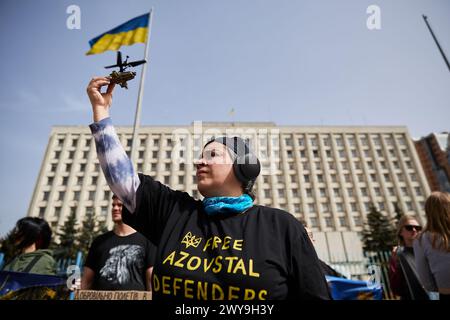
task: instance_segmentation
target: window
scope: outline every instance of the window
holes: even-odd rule
[[[60,157],[61,152],[59,151],[55,151],[54,153],[54,157],[55,159],[59,159]]]
[[[86,139],[85,142],[85,146],[88,147],[90,146],[91,141],[90,137],[89,139]]]
[[[380,161],[380,165],[382,169],[387,169],[386,162],[384,161]]]
[[[368,146],[368,139],[364,137],[363,136],[360,140],[362,145],[364,146]]]
[[[354,192],[352,188],[348,188],[347,191],[349,197],[353,197],[354,196]]]
[[[87,164],[83,163],[81,164],[80,165],[80,172],[84,172],[86,169],[86,165]]]
[[[413,206],[412,202],[408,201],[407,200],[406,205],[408,211],[412,211],[413,210]]]
[[[324,138],[323,141],[324,146],[330,146],[330,139],[328,138]]]
[[[342,203],[336,203],[336,208],[338,212],[343,212],[344,210],[343,211],[343,207]]]
[[[171,166],[170,163],[165,163],[165,171],[170,171],[171,170]]]
[[[342,138],[338,137],[336,139],[336,145],[340,147],[343,146],[343,142]]]
[[[62,184],[63,186],[67,186],[68,182],[68,177],[62,177]]]
[[[55,207],[54,214],[54,216],[59,217],[61,213],[61,207],[59,206],[57,207]]]
[[[164,184],[169,184],[170,180],[170,176],[164,176]]]
[[[146,139],[145,138],[141,138],[140,140],[139,138],[139,146],[141,146],[145,145],[146,141]]]
[[[143,163],[138,163],[137,166],[137,171],[139,172],[143,172]]]
[[[292,157],[293,159],[293,154],[292,150],[287,150],[287,157],[291,159]]]
[[[61,138],[57,140],[57,145],[60,147],[62,147],[64,143],[64,138]]]
[[[67,164],[66,165],[66,170],[64,171],[69,172],[71,171],[71,164],[69,163]]]
[[[345,156],[345,151],[344,150],[340,150],[339,153],[339,157],[344,158]]]
[[[144,159],[144,153],[146,152],[142,151],[139,151],[138,156],[139,159]]]
[[[101,216],[106,216],[108,213],[108,207],[106,206],[102,206],[101,209]]]
[[[97,163],[95,163],[94,168],[94,172],[99,172],[99,164]]]
[[[153,151],[152,154],[152,158],[157,158],[158,156],[158,151]]]
[[[77,185],[81,186],[83,183],[83,177],[76,177],[76,185]]]
[[[319,154],[318,150],[314,150],[312,151],[313,153],[313,157],[315,158],[319,158]],[[320,163],[319,164],[320,166]]]
[[[324,175],[321,174],[317,175],[317,179],[319,183],[325,182],[324,181],[323,176]]]
[[[334,170],[336,169],[335,163],[333,162],[328,162],[329,169]]]
[[[322,197],[326,197],[327,196],[326,189],[324,188],[320,188],[319,190],[321,198]]]
[[[416,174],[410,174],[411,181],[417,181],[417,177]]]
[[[358,157],[358,155],[357,150],[353,150],[355,149],[351,150],[351,153],[352,157]]]
[[[94,208],[92,207],[86,207],[86,215],[93,215],[94,213]]]
[[[383,155],[382,150],[376,150],[378,158],[379,157],[383,157]]]
[[[364,176],[362,174],[358,174],[357,177],[359,182],[364,182]]]
[[[351,210],[352,212],[356,212],[357,210],[357,204],[353,202],[350,203]]]
[[[310,176],[308,175],[304,175],[304,179],[305,183],[309,183],[310,181]]]
[[[374,189],[376,197],[377,196],[381,196],[381,191],[379,187],[375,187]]]
[[[411,161],[405,161],[405,163],[408,169],[412,169],[412,165]]]
[[[389,174],[384,174],[384,178],[386,182],[390,182],[391,181],[390,178]]]
[[[88,200],[94,201],[95,199],[95,191],[89,191],[89,196]]]
[[[78,142],[78,139],[73,139],[72,144],[73,147],[76,147]]]
[[[51,185],[50,186],[53,184],[54,178],[52,177],[47,177],[47,185]]]
[[[345,174],[344,176],[345,182],[351,182],[352,181],[351,178],[350,174]]]
[[[345,217],[339,217],[339,222],[342,227],[346,227],[348,226],[347,222],[347,218]]]
[[[55,163],[53,164],[51,164],[50,172],[51,171],[52,172],[56,172],[57,166],[57,164]]]
[[[337,175],[335,174],[331,174],[331,181],[333,182],[337,182]]]
[[[298,189],[292,189],[292,193],[293,197],[297,197],[295,198],[299,197],[299,194]]]
[[[278,193],[279,197],[284,198],[285,197],[285,193],[284,189],[278,189]]]
[[[306,156],[306,154],[304,150],[301,150],[300,152],[300,156],[301,158],[305,158]]]
[[[390,187],[389,189],[388,187],[388,192],[390,196],[395,196],[395,193],[394,188]]]
[[[286,138],[285,141],[286,146],[292,146],[292,139],[290,138]]]
[[[402,187],[401,190],[403,196],[408,196],[408,192],[406,187]]]
[[[290,180],[292,183],[296,183],[297,181],[297,176],[295,175],[290,175]]]
[[[321,170],[321,163],[319,162],[315,162],[315,166],[316,170]]]
[[[167,150],[169,151],[166,151],[166,157],[167,159],[171,158],[171,150]]]
[[[341,197],[340,189],[336,188],[335,189],[334,187],[333,192],[336,197]]]
[[[263,175],[263,183],[269,183],[269,176],[265,175]]]
[[[312,197],[312,189],[311,188],[307,188],[305,189],[306,193],[307,198],[308,197]]]
[[[370,177],[372,182],[376,182],[377,180],[376,175],[374,174],[370,174]]]
[[[267,198],[271,198],[271,190],[269,189],[264,189],[264,197]]]
[[[301,206],[298,204],[294,204],[294,212],[299,213],[301,213]]]
[[[328,203],[323,203],[322,206],[322,211],[325,212],[330,212],[330,208]]]
[[[97,183],[98,177],[97,176],[93,176],[91,179],[91,183],[92,185],[96,185]]]
[[[184,184],[184,176],[178,176],[178,184]]]
[[[309,163],[307,162],[302,162],[302,166],[304,170],[309,170]]]
[[[342,169],[344,170],[348,170],[349,168],[348,162],[344,161],[342,162],[341,163]]]
[[[103,199],[105,200],[109,200],[110,198],[110,191],[106,190],[104,191],[104,195]]]
[[[378,207],[380,211],[384,211],[385,209],[385,203],[383,202],[379,202],[378,205]]]
[[[326,150],[326,155],[329,159],[330,158],[332,157],[331,152],[330,150]]]
[[[153,142],[154,147],[155,146],[159,146],[159,139],[154,139]]]
[[[156,163],[151,163],[151,171],[156,171]]]
[[[44,217],[45,213],[46,207],[39,207],[39,217],[42,218]]]
[[[361,188],[361,194],[364,196],[368,196],[367,188]]]
[[[349,145],[351,146],[355,146],[355,138],[353,137],[349,137],[348,140]]]
[[[179,171],[184,171],[185,169],[185,164],[184,163],[180,163],[179,166]]]
[[[78,201],[80,200],[80,191],[75,191],[74,194],[73,200]]]
[[[65,192],[63,191],[59,192],[58,202],[59,201],[63,201],[64,199]]]
[[[331,217],[325,217],[325,221],[326,227],[331,228],[333,227],[333,222]]]
[[[415,192],[417,196],[421,196],[422,194],[421,189],[422,188],[418,187],[413,188],[415,189]]]
[[[312,146],[317,146],[317,138],[311,138],[310,141]]]
[[[305,146],[305,143],[304,138],[299,138],[298,141],[298,145],[301,146]]]
[[[362,220],[360,216],[356,216],[354,217],[353,217],[355,225],[358,226],[362,226]]]
[[[43,201],[48,201],[50,192],[47,191],[43,193]]]
[[[316,211],[316,207],[314,203],[310,203],[309,205],[308,203],[308,209],[310,213],[315,213]]]
[[[375,169],[374,168],[374,165],[372,161],[368,161],[367,164],[368,168],[371,170]]]
[[[85,159],[89,158],[88,157],[89,151],[84,151],[82,154],[82,158]]]
[[[355,169],[360,170],[361,168],[361,163],[358,161],[357,161],[354,163]]]
[[[317,228],[318,226],[318,219],[316,218],[310,218],[311,226],[313,228]]]
[[[398,179],[400,182],[404,182],[405,181],[404,176],[403,174],[397,174]]]

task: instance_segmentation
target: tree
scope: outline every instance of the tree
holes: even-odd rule
[[[390,251],[396,243],[395,229],[387,217],[386,217],[371,203],[369,215],[368,213],[367,217],[367,221],[363,233],[364,251]]]
[[[96,226],[96,222],[94,214],[90,212],[88,212],[83,219],[79,237],[78,236],[79,245],[79,249],[83,254],[84,258],[86,256],[93,239],[96,235],[95,232]]]
[[[79,231],[77,225],[77,221],[75,211],[72,211],[68,217],[64,224],[57,233],[58,239],[59,237],[59,242],[56,246],[54,255],[58,258],[67,259],[75,259],[78,248],[79,243],[78,239]]]
[[[83,253],[83,257],[86,257],[93,240],[98,236],[108,231],[104,220],[98,221],[93,213],[89,212],[85,216],[83,220],[82,225],[78,239],[79,245],[79,250]]]
[[[398,223],[401,218],[404,214],[403,210],[401,208],[398,203],[399,202],[395,202],[394,205],[394,212],[396,213],[395,215],[394,222],[395,220],[395,225],[398,225]]]

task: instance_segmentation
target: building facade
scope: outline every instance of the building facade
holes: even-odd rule
[[[450,192],[450,133],[433,133],[414,142],[416,148],[426,176],[431,190],[434,191]]]
[[[141,127],[137,144],[136,169],[176,189],[186,191],[196,198],[200,197],[196,188],[195,168],[192,161],[199,156],[203,144],[213,136],[228,135],[238,135],[248,140],[261,161],[262,171],[255,185],[256,203],[283,209],[306,222],[314,232],[316,249],[320,257],[327,262],[357,261],[362,259],[362,246],[360,237],[366,215],[372,203],[387,216],[393,218],[395,203],[407,214],[415,215],[419,222],[424,223],[424,202],[430,190],[412,140],[406,127],[290,126],[277,126],[273,123],[196,123],[184,127],[166,126]],[[111,228],[111,194],[97,160],[95,146],[88,127],[65,126],[52,128],[48,145],[29,207],[28,215],[44,217],[55,228],[63,224],[70,212],[75,212],[80,222],[87,212],[93,212],[101,220],[106,220]],[[126,151],[130,154],[132,127],[115,127]]]

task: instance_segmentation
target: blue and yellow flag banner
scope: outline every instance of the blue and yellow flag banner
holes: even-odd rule
[[[104,33],[89,41],[91,48],[85,55],[98,54],[108,50],[117,51],[122,45],[131,45],[135,43],[145,43],[147,38],[150,14],[146,12],[146,14],[136,17],[117,27]]]
[[[331,292],[331,295],[334,300],[382,300],[382,289],[381,285],[377,284],[370,283],[366,281],[358,280],[353,280],[342,278],[330,276],[326,276],[326,279]]]

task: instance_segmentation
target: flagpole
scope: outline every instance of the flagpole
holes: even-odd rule
[[[131,151],[131,155],[130,157],[133,164],[137,167],[137,160],[136,156],[138,144],[138,133],[140,122],[140,118],[141,108],[144,90],[144,84],[147,67],[149,63],[148,58],[149,45],[150,41],[152,26],[153,6],[150,11],[148,32],[144,56],[144,58],[148,63],[143,64],[143,68],[141,74],[138,98],[137,103],[135,114],[134,126],[133,131]]]

